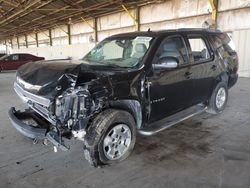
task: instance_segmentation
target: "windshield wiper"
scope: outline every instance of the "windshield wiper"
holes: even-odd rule
[[[119,68],[130,68],[132,67],[126,66],[121,66],[123,65],[120,66],[116,64],[107,62],[108,63],[102,65],[106,65],[110,67]]]
[[[88,61],[94,63],[95,65],[99,65],[104,66],[116,68],[130,68],[132,67],[126,66],[120,66],[112,62],[104,61],[92,61],[88,59],[83,59],[86,61]]]

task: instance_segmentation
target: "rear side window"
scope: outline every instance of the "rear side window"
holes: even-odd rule
[[[195,63],[199,62],[203,62],[208,60],[212,57],[211,56],[206,43],[202,37],[188,37],[188,39],[192,53],[194,60]]]
[[[26,54],[20,54],[19,57],[20,55],[19,59],[23,61],[27,60],[31,60],[32,58],[30,55]]]

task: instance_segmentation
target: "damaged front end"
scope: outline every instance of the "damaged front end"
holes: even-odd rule
[[[13,107],[10,109],[8,114],[12,124],[19,132],[28,137],[36,140],[39,139],[49,140],[55,147],[55,149],[59,148],[65,151],[70,148],[64,142],[65,138],[69,139],[74,138],[81,140],[83,140],[86,133],[86,128],[91,117],[100,109],[103,104],[102,98],[93,98],[89,91],[89,85],[90,81],[77,87],[77,76],[72,79],[72,75],[65,73],[58,79],[56,84],[52,83],[54,90],[49,93],[55,96],[45,97],[47,96],[38,95],[39,91],[34,92],[34,88],[39,86],[32,85],[27,83],[18,76],[16,81],[14,84],[14,88],[19,97],[27,104],[28,108],[22,112],[17,110]],[[67,88],[65,85],[65,79],[68,78],[67,83]],[[39,90],[45,89],[47,88],[39,88]]]

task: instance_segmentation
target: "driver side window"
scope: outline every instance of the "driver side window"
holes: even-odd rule
[[[173,36],[175,37],[168,37],[163,40],[161,44],[156,53],[156,60],[153,62],[159,62],[159,59],[166,57],[172,57],[178,59],[180,65],[188,62],[188,57],[185,45],[183,41],[182,37],[178,36]]]
[[[8,61],[15,61],[19,60],[19,56],[16,54],[8,56],[5,60]]]

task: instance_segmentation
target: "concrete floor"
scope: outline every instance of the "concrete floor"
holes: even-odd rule
[[[99,187],[106,188],[137,187],[150,188],[155,187],[212,188],[222,187],[233,188],[250,188],[250,79],[240,79],[235,87],[230,90],[228,105],[225,111],[221,115],[213,116],[205,113],[182,123],[155,136],[149,137],[138,137],[135,149],[131,156],[123,162],[114,166],[98,169],[92,168],[84,158],[82,152],[82,144],[78,141],[73,141],[69,152],[62,152],[54,153],[52,147],[45,146],[39,143],[35,146],[30,139],[24,137],[15,130],[10,123],[7,117],[7,110],[12,106],[22,106],[21,102],[13,91],[12,86],[15,74],[12,72],[0,73],[0,149],[0,187],[23,187],[27,188],[34,187],[47,187],[60,188],[64,187],[85,188]]]

